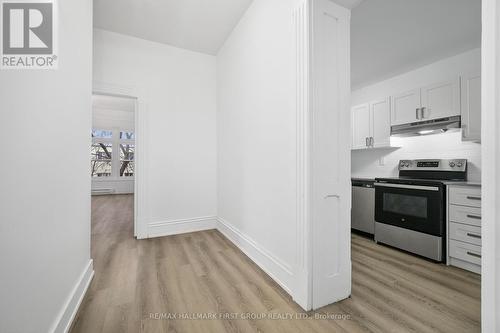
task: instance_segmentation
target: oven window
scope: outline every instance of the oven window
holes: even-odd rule
[[[389,212],[406,216],[410,216],[427,219],[427,197],[406,195],[402,194],[390,193],[383,193],[383,211]]]

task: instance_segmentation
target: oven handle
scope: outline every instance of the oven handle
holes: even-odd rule
[[[397,188],[412,189],[428,191],[440,191],[439,187],[428,186],[410,185],[402,184],[382,183],[375,183],[374,185],[378,187],[386,187]]]

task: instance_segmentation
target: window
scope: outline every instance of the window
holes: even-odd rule
[[[91,149],[91,177],[107,177],[111,176],[112,168],[112,144],[100,143],[93,143]]]
[[[120,177],[129,177],[134,175],[134,153],[135,149],[134,145],[130,144],[120,144]]]
[[[111,129],[92,129],[92,135],[91,158],[91,177],[95,178],[104,177],[112,177],[117,178],[134,176],[135,135],[133,131],[127,130]]]

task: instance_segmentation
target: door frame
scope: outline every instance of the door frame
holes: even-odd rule
[[[134,236],[138,239],[142,239],[147,238],[147,230],[145,214],[147,212],[144,197],[146,180],[144,171],[146,164],[146,136],[147,132],[145,128],[146,108],[135,87],[129,87],[96,81],[93,84],[92,94],[111,96],[131,99],[135,100],[134,120],[135,124],[135,136],[134,169]]]
[[[482,21],[481,70],[482,138],[482,216],[482,255],[481,296],[482,332],[500,332],[500,319],[498,315],[500,309],[500,228],[497,224],[500,220],[500,171],[498,167],[500,160],[500,116],[500,97],[498,93],[500,89],[500,4],[495,0],[482,0]]]
[[[349,296],[351,292],[350,223],[351,188],[350,179],[351,118],[350,105],[350,61],[349,57],[350,11],[331,0],[301,0],[293,12],[293,23],[295,31],[295,76],[297,136],[297,238],[295,271],[297,272],[294,301],[306,310],[316,309],[324,305],[336,302]],[[327,38],[316,31],[318,27],[317,20],[321,15],[325,15],[339,22],[338,43],[338,63],[337,98],[336,102],[320,100],[319,93],[324,84],[331,84],[317,69],[316,63],[326,51],[317,47],[317,38]],[[318,168],[326,162],[320,159],[322,150],[328,149],[329,138],[318,134],[321,124],[321,117],[325,118],[327,108],[338,110],[338,119],[346,126],[340,126],[338,154],[340,156],[338,170],[344,177],[337,177],[326,171],[326,167]],[[330,254],[318,252],[319,244],[331,241],[332,237],[338,245]],[[326,235],[318,229],[329,222],[334,223],[338,233],[334,235]],[[325,201],[338,206],[338,216],[330,216],[325,209]],[[330,289],[319,297],[313,296],[321,285],[326,286]]]

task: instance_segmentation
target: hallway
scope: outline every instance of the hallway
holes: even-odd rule
[[[133,195],[116,195],[112,196],[96,196],[92,198],[92,256],[94,260],[95,276],[74,322],[72,332],[96,333],[103,332],[276,332],[480,332],[480,276],[456,268],[440,265],[379,245],[357,235],[352,236],[353,291],[352,298],[307,314],[308,318],[283,290],[220,233],[214,230],[138,241],[133,238]],[[267,319],[259,320],[248,314],[261,315]],[[313,319],[317,316],[324,316],[330,319]],[[189,320],[198,315],[206,317]],[[219,319],[219,314],[228,317]]]

